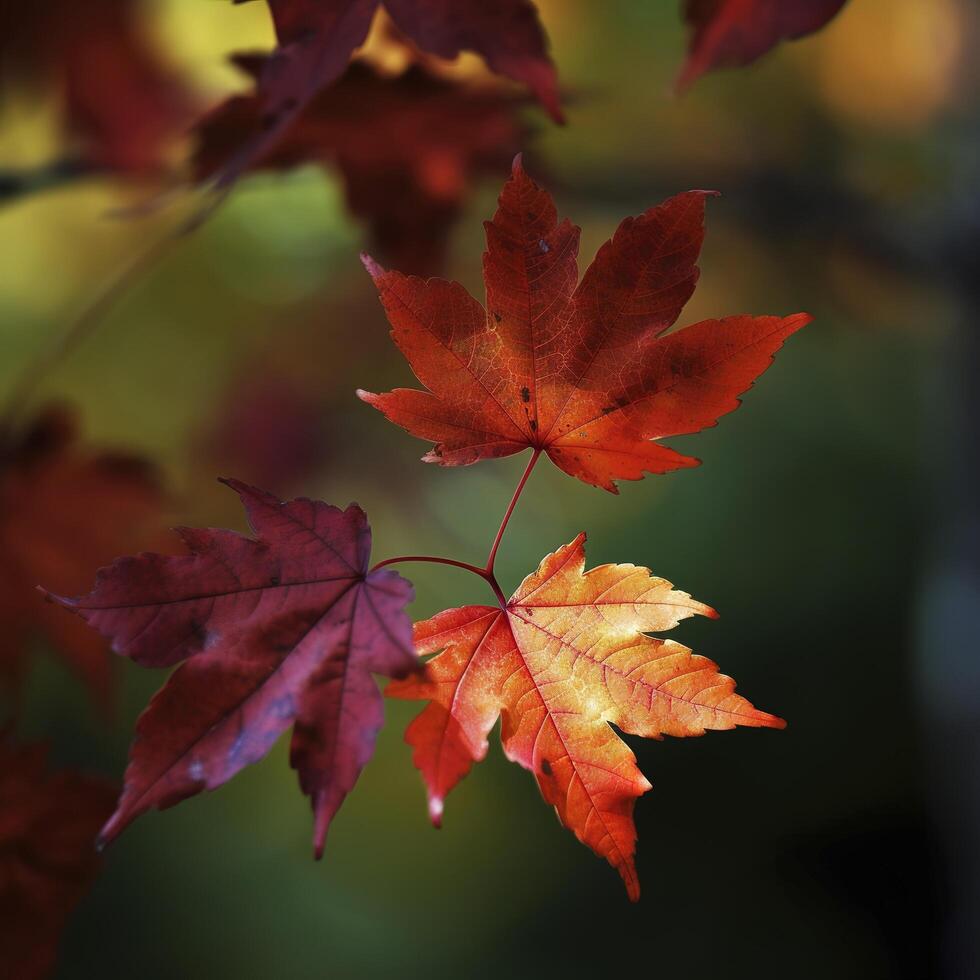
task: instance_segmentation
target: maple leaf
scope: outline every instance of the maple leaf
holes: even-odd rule
[[[258,84],[258,98],[261,105],[260,128],[225,161],[215,178],[218,188],[229,185],[282,136],[287,128],[317,92],[339,79],[347,67],[353,51],[364,42],[378,8],[382,5],[398,30],[424,51],[446,59],[456,58],[464,49],[480,53],[493,71],[526,84],[557,121],[561,119],[554,68],[547,56],[545,36],[530,0],[429,0],[269,0],[279,46],[263,68]]]
[[[415,643],[420,655],[443,651],[426,662],[425,673],[387,686],[387,696],[431,701],[405,732],[428,789],[430,816],[439,825],[445,796],[487,751],[487,736],[500,715],[505,755],[534,774],[546,802],[554,806],[561,823],[620,873],[632,901],[640,896],[634,860],[636,833],[632,815],[635,799],[652,787],[639,770],[634,755],[610,725],[630,734],[651,737],[695,735],[742,726],[783,728],[783,720],[756,709],[734,691],[735,683],[708,660],[676,642],[647,636],[646,632],[667,630],[695,613],[715,618],[716,612],[635,565],[603,565],[585,572],[584,533],[544,559],[535,572],[527,577],[504,608],[477,605],[448,610],[414,626]]]
[[[40,980],[54,969],[59,937],[69,916],[98,873],[101,863],[93,845],[98,828],[112,810],[115,788],[102,779],[67,770],[51,773],[46,769],[46,748],[42,745],[18,747],[6,740],[0,741],[0,863],[0,957],[8,980]]]
[[[833,18],[845,4],[847,0],[686,0],[684,16],[692,31],[687,60],[678,78],[678,90],[686,89],[703,74],[715,68],[744,66],[756,60],[781,41],[799,38],[818,30]]]
[[[143,4],[134,0],[50,0],[43,4],[18,3],[4,0],[3,25],[0,34],[0,72],[50,82],[63,100],[67,127],[84,142],[87,157],[98,166],[124,171],[140,171],[158,166],[165,145],[189,118],[190,99],[171,71],[162,63],[139,19]]]
[[[156,474],[145,461],[126,455],[93,452],[77,448],[76,423],[65,408],[51,407],[42,412],[27,430],[16,437],[0,438],[0,626],[6,642],[0,660],[0,676],[9,688],[16,689],[23,678],[29,641],[34,633],[41,633],[82,679],[95,699],[105,708],[111,699],[112,679],[106,646],[97,635],[44,602],[34,589],[40,581],[65,592],[79,590],[89,582],[92,567],[106,563],[122,551],[155,543],[163,500]]]
[[[690,191],[623,222],[578,283],[577,254],[580,229],[558,218],[553,200],[526,175],[518,156],[492,221],[485,223],[488,246],[483,258],[486,309],[457,283],[436,279],[424,280],[385,270],[365,256],[392,327],[392,335],[427,391],[399,389],[385,395],[359,391],[358,395],[415,436],[437,443],[423,459],[445,465],[465,465],[487,458],[508,456],[529,447],[545,452],[566,474],[616,493],[616,479],[641,479],[644,472],[661,473],[699,463],[657,442],[664,437],[700,431],[740,405],[738,398],[768,366],[785,338],[811,320],[805,313],[785,318],[740,316],[704,321],[664,336],[694,290],[699,272],[696,264],[704,233],[704,191]]]
[[[446,241],[475,176],[504,172],[526,133],[517,116],[518,100],[504,94],[449,82],[416,65],[396,78],[382,76],[366,63],[354,62],[341,79],[315,97],[289,125],[280,139],[250,165],[252,169],[287,169],[310,161],[337,166],[343,176],[350,210],[368,224],[374,242],[384,255],[413,272],[430,273],[443,266]],[[262,106],[259,94],[229,98],[200,124],[194,166],[196,179],[205,181],[219,171],[231,152],[261,127]],[[250,73],[258,77],[266,58],[238,58],[237,63]]]
[[[75,599],[51,596],[111,639],[115,651],[151,668],[179,665],[139,719],[119,804],[100,835],[103,842],[112,841],[134,818],[154,807],[163,809],[205,789],[214,789],[266,755],[281,733],[292,723],[291,763],[315,809],[314,852],[321,855],[329,823],[372,754],[383,717],[383,703],[371,672],[402,677],[418,666],[405,607],[414,596],[409,583],[389,570],[368,571],[371,537],[364,511],[352,504],[346,511],[301,497],[288,502],[234,480],[223,481],[241,496],[255,539],[226,530],[177,529],[191,554],[173,557],[147,553],[119,559],[99,572],[92,593]]]

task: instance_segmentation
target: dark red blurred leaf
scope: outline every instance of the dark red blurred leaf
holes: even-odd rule
[[[389,570],[368,571],[371,537],[365,514],[355,504],[344,510],[302,498],[284,503],[269,494],[234,481],[225,481],[240,495],[257,538],[249,538],[230,531],[179,529],[191,555],[176,557],[148,554],[119,559],[99,572],[93,592],[78,599],[56,599],[112,640],[114,650],[145,666],[166,667],[182,662],[139,719],[121,800],[101,836],[111,841],[136,817],[154,807],[163,809],[206,789],[213,789],[266,755],[281,733],[293,724],[291,762],[315,811],[315,852],[320,855],[330,821],[371,756],[383,718],[383,702],[371,673],[404,677],[418,666],[405,607],[413,598],[410,584]]]
[[[442,268],[448,235],[475,178],[485,173],[504,174],[526,133],[518,118],[518,101],[508,96],[443,80],[417,66],[396,78],[381,76],[365,63],[355,62],[337,83],[319,94],[288,127],[279,142],[253,164],[253,168],[286,169],[311,161],[338,167],[345,181],[349,208],[369,225],[374,243],[386,258],[412,273],[431,274]],[[195,166],[197,179],[204,181],[218,171],[231,152],[259,128],[262,109],[259,95],[233,97],[202,122]],[[261,63],[247,58],[242,66],[260,71]]]
[[[266,362],[255,364],[238,378],[222,398],[210,427],[201,441],[201,454],[209,472],[217,470],[240,472],[248,483],[272,485],[278,489],[296,486],[312,473],[321,460],[329,459],[332,430],[326,423],[330,415],[321,390],[318,397],[294,376],[277,370]]]
[[[164,66],[139,20],[145,5],[139,0],[48,0],[44,3],[26,3],[21,0],[0,0],[0,72],[55,86],[63,99],[67,128],[82,141],[84,155],[92,164],[114,170],[141,171],[159,166],[162,149],[188,120],[189,100],[172,72]]]
[[[262,69],[258,82],[259,124],[225,161],[215,175],[218,187],[230,184],[273,146],[319,90],[339,79],[347,68],[352,52],[365,41],[376,10],[383,5],[397,29],[424,51],[451,60],[467,49],[481,54],[492,70],[526,84],[556,120],[561,118],[554,67],[547,56],[545,37],[531,0],[403,0],[281,0],[268,0],[274,19],[279,46]]]
[[[107,781],[70,771],[48,773],[44,746],[17,747],[0,740],[0,965],[5,980],[38,980],[50,974],[55,965],[59,938],[68,917],[95,879],[101,865],[94,844],[97,831],[112,809],[115,791]]]
[[[719,68],[744,66],[756,60],[781,41],[802,37],[823,27],[844,5],[847,0],[686,0],[685,18],[692,31],[687,60],[676,83],[681,91],[706,72]]]
[[[91,569],[126,551],[158,542],[163,496],[152,468],[135,457],[88,451],[77,447],[74,417],[62,409],[52,408],[43,413],[25,434],[5,447],[0,443],[0,631],[5,639],[0,658],[0,679],[16,689],[24,671],[26,650],[33,634],[41,633],[84,681],[96,699],[106,706],[111,694],[110,663],[104,643],[97,636],[46,603],[35,588],[40,583],[65,591],[79,591],[90,581]]]
[[[635,218],[625,219],[578,282],[578,229],[566,219],[560,223],[551,197],[528,177],[517,159],[492,221],[486,223],[488,248],[484,256],[486,309],[457,283],[420,279],[386,271],[366,258],[392,326],[392,335],[427,391],[400,389],[382,395],[359,391],[361,397],[414,435],[437,443],[423,459],[443,465],[466,465],[482,459],[508,456],[530,447],[545,452],[559,468],[585,482],[615,492],[615,481],[697,465],[697,461],[662,445],[660,438],[701,431],[740,405],[739,397],[769,365],[785,339],[811,319],[806,313],[785,318],[741,316],[705,321],[661,337],[677,320],[698,279],[706,192],[693,191],[677,196]]]

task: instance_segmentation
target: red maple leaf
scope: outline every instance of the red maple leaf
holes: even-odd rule
[[[734,680],[719,673],[715,664],[678,643],[644,635],[669,629],[695,613],[715,617],[714,611],[635,565],[603,565],[585,572],[584,534],[544,559],[504,607],[472,606],[448,610],[415,626],[415,642],[420,654],[443,652],[426,662],[425,673],[388,686],[388,696],[431,701],[405,732],[428,788],[430,816],[439,825],[445,796],[487,752],[487,736],[500,715],[505,755],[534,774],[545,800],[555,808],[561,822],[621,873],[631,900],[640,897],[634,861],[636,833],[632,817],[635,799],[652,787],[637,767],[634,755],[609,725],[631,734],[651,737],[695,735],[742,726],[782,728],[785,722],[756,708],[734,692]]]
[[[705,191],[689,191],[624,222],[601,248],[579,284],[577,262],[579,230],[566,219],[559,224],[553,200],[527,176],[517,158],[492,221],[485,223],[488,246],[483,258],[486,309],[459,284],[436,279],[424,280],[387,271],[365,257],[392,325],[392,335],[427,391],[400,389],[384,395],[361,391],[358,395],[414,435],[437,443],[423,459],[445,465],[462,465],[517,453],[528,447],[547,454],[566,473],[615,493],[617,479],[641,479],[644,472],[661,473],[698,464],[657,441],[664,437],[700,431],[740,405],[739,397],[769,365],[785,338],[811,320],[805,313],[785,318],[740,316],[704,321],[664,336],[693,292],[699,272],[696,264],[702,241]]]
[[[526,84],[557,121],[561,119],[554,68],[547,56],[545,36],[531,0],[396,0],[269,0],[279,46],[261,71],[257,93],[261,105],[260,128],[225,161],[215,180],[218,187],[227,186],[269,150],[308,103],[321,89],[337,80],[347,68],[352,52],[366,40],[372,20],[382,4],[397,29],[425,52],[451,60],[467,49],[481,54],[492,70]]]
[[[6,640],[0,660],[0,678],[16,690],[24,673],[28,644],[33,634],[41,633],[85,682],[96,699],[105,707],[111,698],[112,680],[106,646],[97,635],[45,603],[34,587],[40,582],[63,591],[79,591],[90,581],[91,569],[109,561],[119,553],[156,542],[163,498],[155,472],[143,461],[131,456],[78,449],[75,421],[63,408],[49,408],[18,438],[0,439],[0,627]]]
[[[134,0],[48,0],[44,5],[2,0],[2,28],[0,32],[0,71],[53,84],[63,99],[67,127],[83,141],[87,158],[97,166],[126,171],[151,169],[159,164],[162,150],[189,118],[189,99],[171,71],[161,61],[139,19],[143,4]]]
[[[153,807],[164,809],[206,789],[214,789],[266,755],[283,730],[293,724],[291,762],[315,810],[314,850],[321,855],[329,823],[370,757],[383,719],[383,703],[371,672],[402,677],[418,666],[405,607],[413,597],[410,584],[389,570],[368,571],[371,537],[364,512],[352,504],[346,511],[301,497],[285,503],[263,491],[227,479],[244,504],[255,538],[223,530],[178,529],[191,554],[174,557],[152,554],[121,558],[99,572],[91,594],[73,599],[51,596],[111,639],[115,651],[151,668],[181,664],[140,717],[119,804],[100,836],[105,843],[115,838],[132,820]]]
[[[337,166],[343,176],[350,210],[368,224],[374,243],[385,256],[413,273],[432,273],[443,266],[446,240],[476,176],[505,172],[525,133],[517,114],[519,102],[511,96],[440,79],[419,65],[394,78],[382,76],[366,63],[356,61],[336,83],[322,91],[289,124],[279,141],[252,162],[252,169],[287,169],[310,161]],[[197,180],[208,180],[250,135],[261,130],[262,100],[258,94],[231,98],[201,122],[194,164]],[[253,75],[259,75],[266,58],[238,58],[238,63]]]
[[[847,0],[686,0],[685,18],[692,31],[687,60],[678,78],[677,89],[684,90],[706,72],[719,68],[744,66],[756,60],[781,41],[799,38],[818,30],[839,12]]]
[[[98,873],[101,864],[94,846],[95,834],[112,809],[115,790],[107,781],[70,771],[48,772],[45,763],[47,752],[42,744],[19,748],[2,739],[0,749],[0,953],[5,976],[9,980],[40,980],[54,969],[59,937],[69,916]]]

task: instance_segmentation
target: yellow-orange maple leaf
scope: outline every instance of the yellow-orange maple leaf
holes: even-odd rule
[[[443,651],[427,662],[425,674],[390,684],[386,693],[397,698],[431,700],[406,731],[406,740],[415,747],[414,760],[427,785],[431,818],[439,825],[445,795],[488,750],[487,737],[498,716],[502,718],[502,742],[507,757],[534,773],[546,802],[554,806],[561,822],[621,874],[632,901],[640,896],[634,860],[636,833],[632,815],[635,799],[652,787],[637,767],[635,756],[609,724],[631,734],[651,737],[695,735],[742,726],[782,728],[783,720],[756,709],[735,691],[735,681],[719,672],[716,664],[676,642],[644,635],[673,628],[680,620],[696,614],[716,617],[714,611],[639,566],[604,565],[585,572],[584,533],[551,555],[523,583],[505,607],[473,606],[447,610],[415,626],[415,641],[420,655]]]

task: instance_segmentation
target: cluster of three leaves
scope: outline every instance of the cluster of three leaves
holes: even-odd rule
[[[383,706],[371,672],[396,678],[387,694],[431,702],[407,730],[438,823],[446,793],[487,750],[487,735],[500,715],[506,754],[535,774],[542,792],[566,826],[621,873],[631,897],[638,897],[632,804],[650,786],[610,723],[638,736],[691,735],[738,725],[781,727],[780,719],[751,707],[713,663],[675,642],[647,636],[710,609],[635,565],[608,565],[584,572],[584,534],[546,558],[506,604],[447,610],[412,628],[404,610],[412,597],[411,585],[389,569],[369,569],[370,534],[364,513],[353,505],[345,511],[303,498],[287,502],[236,481],[225,481],[242,496],[255,538],[217,530],[180,530],[190,555],[124,557],[101,571],[89,596],[61,601],[112,640],[114,650],[150,667],[179,666],[139,720],[121,800],[102,837],[109,841],[139,814],[217,786],[266,754],[281,732],[293,725],[291,760],[315,811],[315,848],[321,852],[329,822],[372,753]],[[661,437],[701,430],[732,409],[786,338],[810,318],[742,317],[703,322],[665,335],[694,289],[703,230],[704,192],[685,193],[622,224],[578,284],[578,228],[558,220],[552,199],[526,176],[518,160],[487,229],[486,309],[455,283],[406,277],[367,262],[392,323],[394,337],[427,389],[360,395],[414,434],[437,443],[426,459],[454,466],[532,448],[584,482],[614,490],[616,479],[634,479],[696,463],[658,443]],[[440,654],[421,665],[417,655]]]

